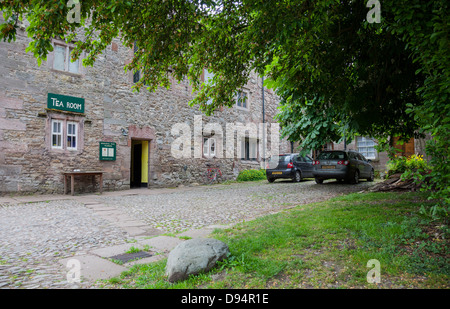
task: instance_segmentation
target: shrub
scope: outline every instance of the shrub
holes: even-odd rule
[[[241,170],[236,180],[239,181],[254,181],[266,179],[266,171],[263,169],[258,169],[260,170],[254,169]]]
[[[388,175],[392,175],[397,173],[414,172],[418,171],[421,172],[429,172],[430,168],[427,162],[424,160],[422,155],[413,155],[409,157],[398,156],[400,157],[396,157],[392,160],[390,160],[387,164],[388,171]]]

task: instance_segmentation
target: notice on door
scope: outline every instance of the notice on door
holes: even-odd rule
[[[100,142],[99,145],[99,160],[104,161],[115,161],[116,159],[116,143],[114,142]]]

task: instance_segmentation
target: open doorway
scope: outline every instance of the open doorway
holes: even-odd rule
[[[130,188],[148,187],[148,165],[149,145],[149,141],[145,140],[131,140],[131,156],[130,179]]]

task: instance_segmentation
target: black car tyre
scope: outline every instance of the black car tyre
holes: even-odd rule
[[[368,180],[367,181],[371,182],[374,181],[374,170],[372,169],[370,173],[370,177],[366,179]]]
[[[318,184],[322,184],[323,183],[323,179],[317,178],[315,178],[315,182]]]
[[[355,170],[353,177],[353,179],[351,181],[352,184],[358,184],[359,182],[359,171],[357,170]]]
[[[296,171],[295,174],[295,175],[293,179],[294,182],[300,182],[302,179],[301,173],[300,171]]]
[[[275,178],[268,178],[268,180],[267,178],[268,182],[273,183],[275,180]]]

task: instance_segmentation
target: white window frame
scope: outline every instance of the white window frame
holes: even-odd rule
[[[372,160],[377,158],[378,153],[375,147],[377,144],[374,140],[374,139],[369,137],[357,136],[356,141],[357,151],[363,155],[366,159],[370,159]],[[369,155],[369,153],[373,153],[373,155]],[[373,150],[374,151],[370,151],[368,150]]]
[[[203,137],[203,156],[210,158],[216,156],[217,143],[216,138],[210,137]]]
[[[71,121],[67,121],[66,130],[67,128],[66,135],[66,145],[68,150],[77,150],[78,148],[78,123],[76,122]],[[69,146],[69,137],[75,138],[75,145],[73,148],[70,144]],[[74,131],[73,133],[69,133],[69,125],[73,125],[74,127]]]
[[[74,72],[70,71],[70,65],[75,63],[70,62],[71,58],[71,52],[74,48],[76,46],[60,41],[54,41],[53,44],[53,57],[52,61],[51,66],[53,70],[61,72],[65,72],[78,75],[81,75],[81,57],[77,60],[78,62],[77,72]],[[55,68],[56,51],[56,46],[59,46],[65,48],[64,59],[64,69],[62,70]]]
[[[62,120],[54,119],[52,119],[51,124],[51,145],[52,149],[63,149],[63,140],[64,142],[63,136],[64,136],[63,132],[64,128],[63,124],[64,124]],[[55,136],[58,137],[59,135],[59,145],[55,145],[53,141]],[[59,126],[60,132],[55,132],[54,128],[55,128],[54,124],[59,124]]]

